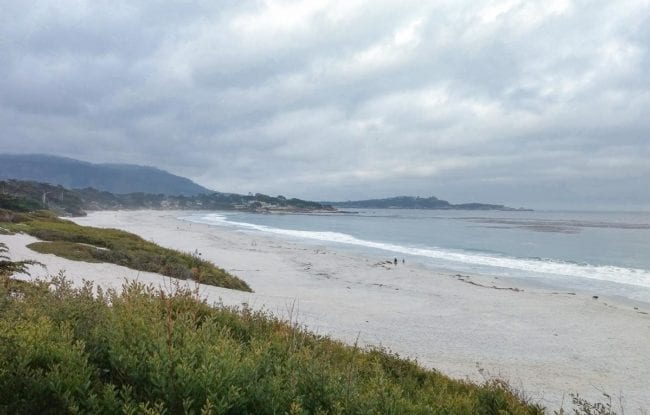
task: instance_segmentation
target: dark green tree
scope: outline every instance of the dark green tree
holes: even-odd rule
[[[31,260],[15,261],[11,261],[8,255],[9,250],[5,243],[0,242],[0,281],[5,287],[8,285],[9,279],[13,274],[20,273],[28,274],[28,265],[42,265],[41,263]]]

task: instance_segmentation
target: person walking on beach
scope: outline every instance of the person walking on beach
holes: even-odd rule
[[[395,266],[399,263],[398,262],[397,258],[394,258],[394,264]]]

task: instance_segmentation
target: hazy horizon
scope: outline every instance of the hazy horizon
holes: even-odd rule
[[[0,113],[2,151],[10,153],[47,153],[97,163],[130,163],[158,167],[220,192],[280,194],[301,199],[340,201],[390,197],[400,195],[435,196],[453,203],[478,202],[536,209],[650,211],[650,72],[650,4],[646,1],[595,2],[498,0],[481,2],[295,1],[188,2],[184,3],[41,1],[30,3],[11,0],[4,3],[0,29]]]
[[[447,201],[453,204],[472,203],[487,203],[504,205],[513,208],[519,208],[532,209],[537,211],[570,212],[606,212],[629,213],[650,213],[650,206],[621,205],[617,206],[610,205],[605,207],[589,205],[574,205],[570,207],[553,205],[552,203],[542,204],[538,204],[535,206],[519,204],[515,203],[509,204],[496,200],[488,202],[472,198],[453,200],[439,194],[421,194],[415,193],[411,194],[401,193],[389,194],[367,197],[361,193],[355,197],[344,199],[328,199],[321,197],[317,197],[309,200],[319,202],[330,202],[334,203],[341,202],[375,199],[384,199],[403,196],[408,197],[420,197],[424,198],[433,197]],[[93,163],[88,161],[67,157],[41,153],[0,153],[0,155],[4,154],[28,156],[49,156],[69,158],[69,159],[86,163]],[[223,191],[219,189],[214,189],[204,186],[209,189],[217,192],[242,194],[255,193],[264,193],[255,191]],[[274,194],[268,193],[271,196],[283,196],[289,198],[297,197],[289,191]],[[107,161],[95,164],[118,165],[121,163]],[[160,166],[148,165],[138,165],[142,167],[149,167],[160,169]],[[194,182],[199,185],[203,184]]]

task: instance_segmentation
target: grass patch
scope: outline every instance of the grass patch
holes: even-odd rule
[[[311,334],[263,313],[220,307],[210,307],[192,292],[176,288],[175,293],[165,293],[136,283],[126,284],[120,292],[96,290],[90,283],[76,289],[61,276],[50,280],[0,289],[0,413],[46,413],[146,414],[163,413],[209,414],[542,414],[544,409],[522,401],[498,381],[480,385],[455,380],[381,350],[364,350]]]
[[[71,242],[57,241],[55,242],[37,242],[27,245],[27,247],[34,251],[45,254],[52,254],[72,260],[95,263],[104,262],[96,258],[100,255],[97,251],[98,249],[86,244],[73,243]]]
[[[12,232],[22,232],[51,243],[38,243],[30,245],[34,250],[44,253],[50,253],[70,259],[91,262],[108,262],[142,271],[153,272],[180,279],[190,279],[205,284],[246,291],[251,291],[250,287],[243,281],[211,263],[193,255],[161,247],[138,236],[121,230],[97,228],[82,226],[66,220],[60,219],[50,212],[42,211],[33,213],[0,212],[0,226]]]

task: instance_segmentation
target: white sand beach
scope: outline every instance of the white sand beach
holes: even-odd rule
[[[74,219],[78,224],[124,229],[164,246],[188,252],[199,251],[204,259],[210,260],[246,281],[255,292],[251,294],[202,285],[199,292],[210,301],[234,305],[245,303],[256,309],[264,309],[307,326],[309,330],[351,343],[382,346],[454,377],[480,381],[489,376],[497,376],[508,381],[533,401],[553,409],[570,400],[569,393],[577,393],[591,400],[603,400],[602,392],[609,392],[616,408],[621,397],[626,414],[646,413],[650,408],[650,306],[583,294],[558,293],[501,279],[458,276],[435,273],[414,263],[391,265],[381,263],[385,258],[356,255],[313,245],[267,237],[228,228],[191,223],[175,219],[187,212],[157,211],[105,211]],[[56,274],[61,270],[76,283],[86,278],[106,287],[119,287],[126,278],[162,286],[169,285],[169,278],[112,265],[76,262],[33,252],[24,246],[36,239],[25,235],[0,235],[0,241],[7,243],[12,259],[35,259],[47,264],[47,270],[32,267],[32,275]]]

